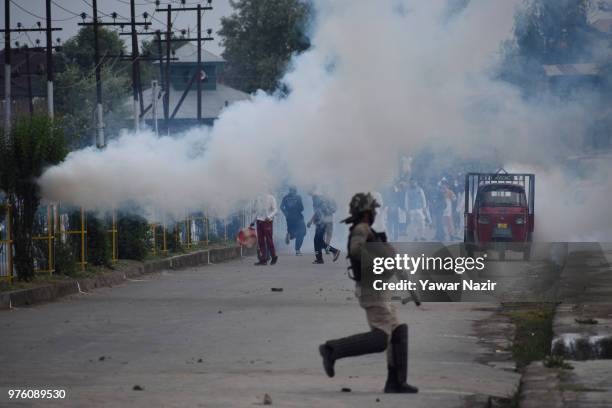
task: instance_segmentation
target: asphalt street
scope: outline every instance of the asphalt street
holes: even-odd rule
[[[470,397],[481,395],[507,397],[514,393],[519,377],[511,370],[482,363],[482,357],[493,351],[478,338],[475,326],[492,314],[492,306],[472,303],[427,303],[417,309],[415,305],[398,306],[400,318],[410,325],[409,381],[421,389],[418,395],[387,395],[382,393],[386,372],[385,355],[379,354],[338,361],[334,379],[325,376],[316,347],[325,340],[368,330],[364,314],[354,297],[353,284],[346,276],[346,260],[313,266],[311,256],[282,255],[276,266],[253,266],[254,257],[210,266],[148,275],[120,286],[69,297],[52,303],[0,312],[0,406],[207,407],[247,407],[262,404],[266,393],[271,397],[273,407],[454,407],[469,406]],[[7,392],[10,388],[65,389],[65,400],[8,401]]]

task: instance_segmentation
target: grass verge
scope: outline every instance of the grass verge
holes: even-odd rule
[[[553,334],[552,325],[554,314],[555,304],[551,303],[505,303],[503,307],[505,311],[504,314],[509,317],[515,326],[515,336],[512,348],[513,357],[516,362],[518,370],[521,370],[531,362],[534,361],[543,360],[550,352],[551,343]]]

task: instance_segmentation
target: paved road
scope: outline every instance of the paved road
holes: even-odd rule
[[[478,362],[490,350],[479,341],[473,325],[491,315],[491,311],[482,305],[459,303],[429,303],[419,310],[412,304],[400,308],[400,317],[410,324],[410,381],[422,389],[418,395],[384,395],[381,391],[386,375],[384,354],[339,361],[335,379],[325,377],[316,346],[326,339],[368,330],[363,313],[353,296],[351,280],[347,279],[344,262],[312,265],[310,256],[282,256],[277,266],[255,267],[251,258],[210,266],[147,276],[119,287],[103,289],[48,304],[0,313],[0,406],[7,405],[7,388],[63,388],[68,396],[63,402],[13,403],[7,406],[202,407],[246,407],[261,404],[265,392],[272,397],[273,407],[400,407],[465,407],[469,396],[475,394],[507,396],[513,393],[518,381],[518,374]],[[282,287],[283,292],[271,292],[271,287]],[[341,392],[342,387],[350,387],[352,393]],[[143,387],[142,391],[132,390],[135,385]]]

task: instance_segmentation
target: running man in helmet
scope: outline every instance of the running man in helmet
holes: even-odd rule
[[[365,243],[380,242],[376,246],[383,254],[375,254],[385,256],[392,256],[395,252],[392,246],[388,244],[384,233],[378,233],[371,228],[376,216],[376,210],[380,205],[370,193],[359,193],[354,195],[350,203],[350,217],[342,221],[351,225],[348,241],[348,256],[353,274],[352,278],[356,281],[356,293],[361,307],[365,310],[367,319],[371,331],[334,340],[330,340],[319,346],[319,351],[323,359],[323,364],[326,374],[330,377],[335,376],[334,365],[337,359],[387,351],[388,375],[384,389],[384,393],[418,393],[418,388],[407,383],[408,342],[408,328],[406,324],[400,324],[397,318],[395,308],[383,293],[376,295],[369,289],[365,295],[362,286],[366,284],[361,280],[361,271],[362,253],[365,249]]]

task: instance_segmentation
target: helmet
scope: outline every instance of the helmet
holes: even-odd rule
[[[373,211],[380,206],[380,205],[373,196],[372,194],[368,193],[358,193],[353,196],[349,205],[350,216],[341,222],[348,223],[355,222],[362,213],[369,211]]]

